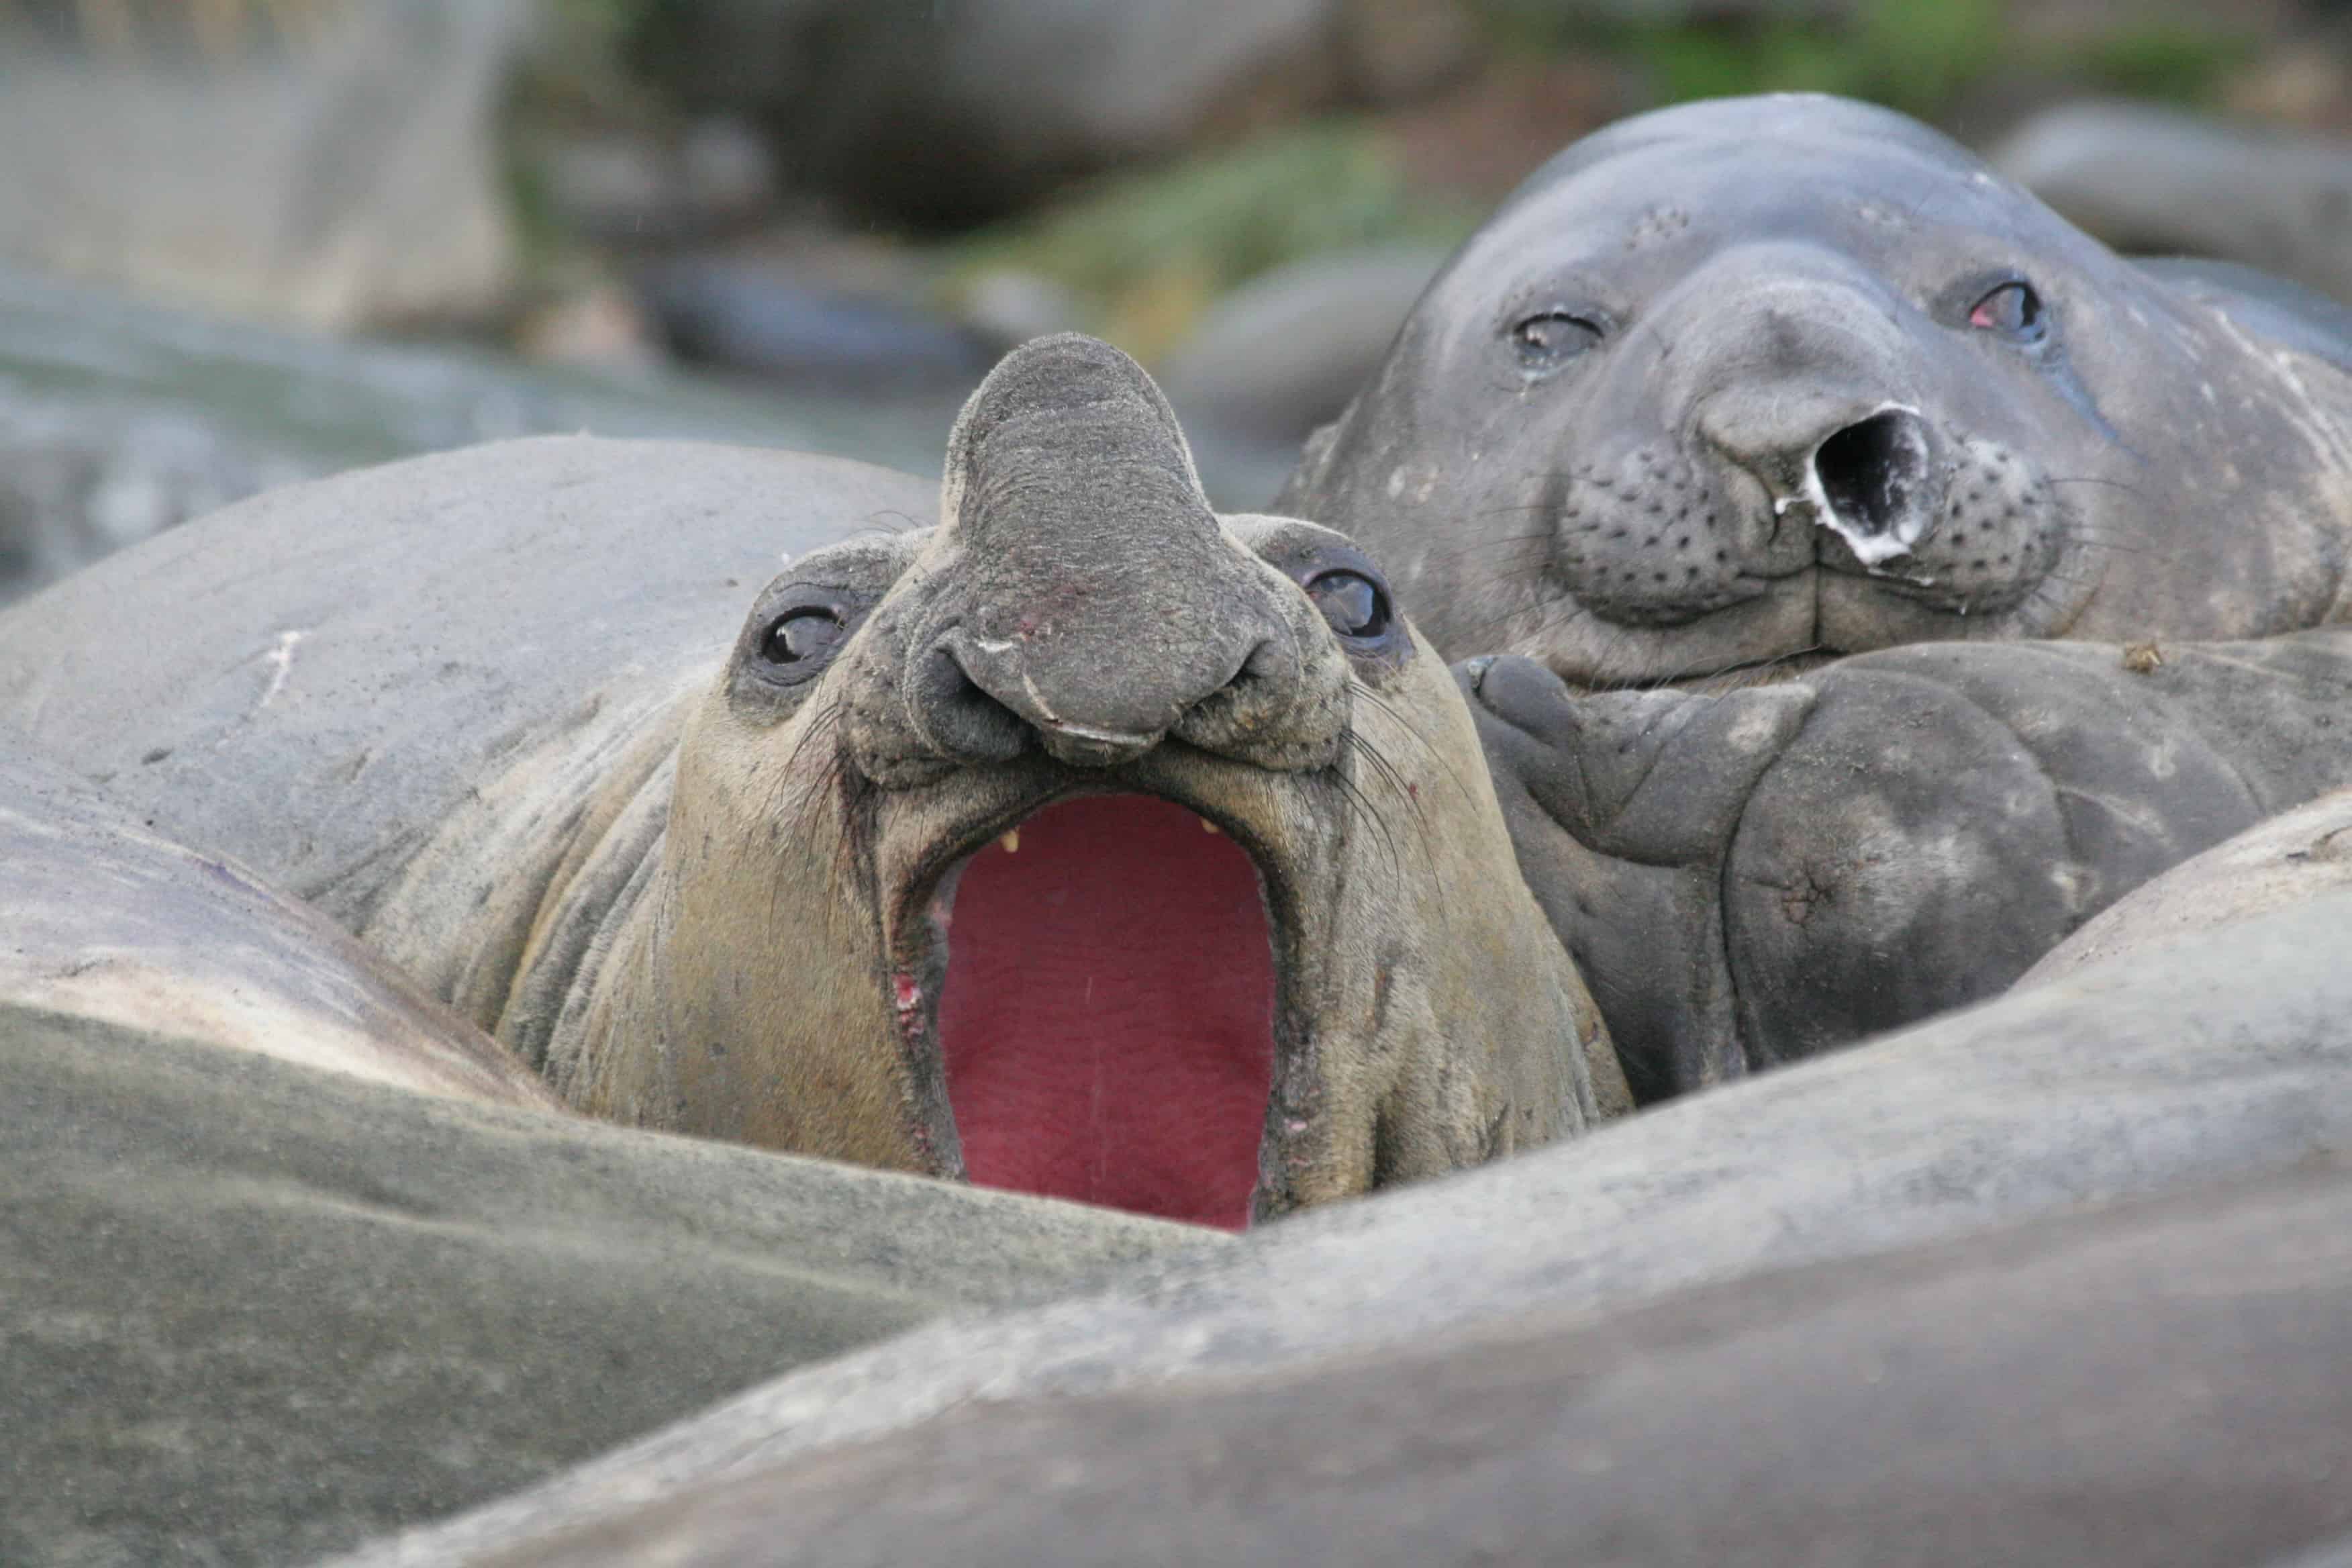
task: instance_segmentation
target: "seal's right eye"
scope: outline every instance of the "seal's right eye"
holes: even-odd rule
[[[1603,334],[1600,322],[1565,310],[1552,310],[1524,318],[1510,330],[1511,341],[1524,369],[1537,374],[1550,373],[1598,344]]]
[[[2046,318],[2040,297],[2031,285],[2020,279],[2011,279],[1990,290],[1970,308],[1969,325],[2023,343],[2036,342],[2046,333]]]
[[[1370,640],[1382,637],[1388,629],[1391,615],[1384,586],[1366,574],[1345,568],[1323,572],[1305,584],[1306,590],[1334,631],[1350,639]]]
[[[848,627],[838,611],[829,606],[798,606],[774,618],[763,632],[759,646],[760,657],[780,672],[794,678],[814,672],[846,641]]]

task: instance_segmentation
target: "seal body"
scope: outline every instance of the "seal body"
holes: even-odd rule
[[[2043,984],[2124,952],[2204,933],[2273,910],[2292,908],[2338,892],[2352,892],[2352,789],[2339,790],[2273,816],[2174,868],[2119,900],[2056,947],[2020,978],[2019,986]],[[2352,930],[2336,934],[2337,951],[2352,953]]]
[[[1541,1310],[1381,1352],[1315,1358],[1270,1376],[961,1411],[892,1438],[678,1488],[615,1520],[479,1562],[503,1568],[620,1568],[641,1563],[881,1568],[940,1546],[976,1566],[1258,1562],[1401,1568],[1435,1563],[1538,1565],[1612,1559],[1661,1564],[2040,1561],[2135,1568],[2281,1561],[2352,1524],[2352,1509],[2330,1488],[2352,1402],[2340,1369],[2352,1352],[2352,1321],[2328,1305],[2352,1279],[2341,1248],[2310,1258],[2309,1240],[2352,1221],[2352,1173],[2335,1163],[2258,1184],[2075,1215],[2002,1235],[1705,1290],[1597,1321]]]
[[[1938,134],[1886,110],[1794,95],[1695,103],[1633,118],[1574,144],[1531,177],[1439,274],[1349,411],[1313,439],[1277,506],[1345,528],[1391,564],[1407,604],[1448,658],[1506,650],[1536,658],[1580,688],[1655,684],[1920,641],[2026,637],[2213,639],[2262,637],[2341,618],[2352,608],[2346,548],[2352,536],[2352,339],[2340,310],[2233,268],[2147,269],[2114,255]]]
[[[1579,692],[1531,659],[1504,657],[1461,666],[1523,872],[1592,984],[1639,1096],[1658,1099],[1814,1054],[1998,994],[2092,917],[2175,867],[2273,816],[2352,784],[2352,628],[2328,627],[2233,644],[1937,643],[1858,655],[1786,680],[1728,691]]]
[[[272,890],[237,863],[174,845],[9,732],[0,735],[0,1205],[8,1217],[0,1276],[10,1327],[0,1346],[8,1418],[0,1424],[0,1561],[27,1568],[109,1561],[301,1561],[528,1484],[791,1364],[828,1356],[949,1310],[1020,1302],[1152,1251],[1214,1243],[1194,1226],[608,1126],[567,1112],[539,1074],[315,910]]]
[[[1035,1300],[1155,1251],[1220,1245],[1214,1234],[1134,1215],[605,1125],[570,1114],[361,1076],[327,1008],[248,1029],[268,996],[271,937],[248,947],[255,925],[217,919],[189,973],[251,963],[240,1038],[219,1039],[220,1009],[189,1014],[187,1027],[112,1021],[113,1009],[0,990],[0,1206],[8,1215],[0,1280],[10,1320],[0,1354],[9,1416],[0,1424],[0,1559],[15,1568],[185,1562],[297,1563],[523,1488],[793,1365],[835,1355],[945,1312]],[[97,953],[100,974],[156,949],[124,945]],[[312,991],[332,943],[311,955]],[[403,1047],[383,1035],[377,1060]]]
[[[1598,1013],[1517,874],[1465,707],[1364,552],[1310,522],[1213,514],[1166,403],[1137,366],[1103,344],[1067,336],[1008,355],[959,419],[945,488],[829,459],[656,445],[541,441],[423,460],[259,499],[54,589],[0,622],[0,706],[193,845],[236,853],[301,890],[542,1070],[572,1106],[617,1120],[1226,1225],[1474,1163],[1576,1131],[1626,1099]],[[110,629],[171,625],[165,667]]]
[[[1336,1526],[1289,1511],[1361,1476],[1380,1483],[1351,1503],[1380,1521],[1333,1558],[1374,1557],[1394,1532],[1405,1561],[1561,1560],[1560,1542],[1656,1541],[1643,1561],[1898,1562],[1916,1548],[1872,1531],[1921,1530],[1936,1562],[2000,1561],[2032,1520],[2029,1561],[2168,1560],[2137,1531],[2150,1517],[2243,1533],[2188,1561],[2262,1561],[2267,1529],[2319,1530],[2346,1500],[2324,1463],[2284,1486],[2204,1401],[2225,1397],[2247,1420],[2299,1422],[2342,1388],[2307,1355],[2342,1353],[2338,1277],[2312,1258],[2316,1188],[2342,1193],[2336,1160],[2352,1119],[2352,976],[2338,944],[2352,902],[2336,894],[2102,964],[1842,1053],[1657,1108],[1585,1140],[1269,1226],[1211,1258],[1165,1260],[1037,1310],[941,1324],[770,1384],[663,1436],[469,1515],[371,1548],[348,1567],[619,1562],[655,1541],[710,1549],[761,1506],[718,1491],[752,1473],[809,1510],[761,1551],[857,1563],[894,1514],[820,1500],[815,1489],[1015,1451],[1055,1483],[1021,1540],[1024,1562],[1082,1541],[1087,1508],[1049,1506],[1115,1474],[1123,1496],[1151,1499],[1170,1459],[1123,1468],[1125,1444],[1181,1432],[1192,1455],[1244,1454],[1238,1470],[1185,1493],[1187,1511],[1130,1553],[1194,1562],[1307,1557]],[[986,1530],[1036,1490],[991,1482],[933,1493],[908,1480],[895,1495],[949,1499],[919,1523],[992,1561]],[[1405,1368],[1505,1344],[1490,1381],[1433,1422],[1423,1384],[1383,1405]],[[2173,1319],[2162,1355],[2116,1328],[2158,1298],[2209,1317]],[[1465,1469],[1519,1465],[1479,1507],[1447,1515],[1440,1503]],[[1181,1535],[1186,1522],[1270,1531],[1231,1552]],[[2224,1215],[2252,1228],[2212,1254],[2189,1237]],[[2170,1366],[2179,1377],[2089,1371],[2111,1345],[2134,1366]],[[1281,1410],[1349,1410],[1265,1438]],[[2328,1414],[2294,1440],[2341,1446],[2340,1419]],[[1585,1500],[1568,1515],[1538,1514],[1565,1487]],[[1558,1326],[1556,1358],[1528,1329]]]
[[[241,865],[192,852],[154,834],[82,782],[40,762],[20,740],[0,735],[0,1005],[84,1018],[258,1054],[422,1093],[553,1110],[559,1102],[540,1079],[480,1030],[317,911],[268,888]]]

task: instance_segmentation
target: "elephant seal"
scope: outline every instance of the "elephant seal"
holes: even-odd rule
[[[268,888],[236,863],[199,856],[145,829],[80,781],[36,759],[23,742],[0,737],[0,1005],[92,1019],[267,1056],[425,1093],[554,1110],[560,1103],[541,1079],[488,1037],[315,910]]]
[[[2340,310],[2297,307],[2285,286],[2248,289],[2224,268],[2159,273],[2116,257],[1938,133],[1884,109],[1814,95],[1691,103],[1632,118],[1574,144],[1537,172],[1450,260],[1346,415],[1314,437],[1276,507],[1340,526],[1386,562],[1430,640],[1451,659],[1499,651],[1530,656],[1583,689],[1671,683],[1920,641],[2000,638],[2237,640],[2318,625],[2352,615],[2352,339]]]
[[[2102,910],[2183,861],[2278,814],[2352,784],[2352,627],[2326,627],[2244,643],[2146,645],[2135,651],[2074,642],[1932,643],[1858,655],[1780,682],[1728,691],[1578,692],[1533,659],[1506,656],[1459,666],[1523,872],[1594,991],[1638,1098],[1650,1101],[1821,1052],[1997,994]]]
[[[2134,1374],[2090,1380],[2080,1426],[2042,1415],[2010,1426],[2000,1405],[2044,1398],[2032,1372],[1969,1361],[1997,1322],[2085,1353],[2141,1320],[2108,1308],[2044,1318],[2031,1291],[1959,1318],[1961,1340],[1874,1358],[1847,1352],[1914,1321],[1893,1282],[1924,1249],[1984,1238],[1991,1258],[2010,1228],[2105,1203],[2184,1201],[2286,1178],[2340,1156],[2352,1134],[2352,968],[2341,961],[2349,893],[2129,954],[1871,1043],[1654,1109],[1576,1141],[1261,1228],[1212,1256],[1144,1263],[1101,1287],[1027,1310],[939,1323],[748,1392],[670,1431],[467,1516],[371,1545],[341,1568],[484,1568],[596,1542],[614,1521],[737,1476],[856,1476],[857,1445],[901,1436],[896,1453],[962,1451],[1075,1402],[1120,1394],[1171,1418],[1216,1390],[1348,1389],[1370,1398],[1418,1354],[1514,1338],[1531,1315],[1604,1324],[1715,1291],[1734,1309],[1679,1350],[1594,1338],[1563,1362],[1511,1361],[1522,1374],[1556,1363],[1583,1390],[1649,1390],[1607,1417],[1577,1418],[1559,1479],[1660,1523],[1736,1474],[1750,1511],[1783,1498],[1825,1499],[1868,1475],[1869,1444],[1837,1447],[1837,1468],[1805,1468],[1827,1438],[1773,1436],[1829,1356],[1852,1413],[1884,1420],[1885,1500],[1921,1502],[2078,1470],[2000,1469],[2007,1436],[2045,1422],[2078,1463],[2138,1466],[2167,1426],[2197,1450],[2175,1453],[2218,1487],[2252,1484],[2226,1422],[2154,1420],[2125,1385],[2193,1415],[2196,1379],[2150,1370],[2234,1364],[2262,1381],[2310,1366],[2272,1358],[2293,1343],[2278,1317],[2241,1319],[2250,1336],[2184,1340],[2185,1362],[2132,1347]],[[1402,1489],[1435,1472],[1495,1412],[1464,1405],[1437,1422],[1402,1413],[1369,1423],[1413,1456],[1357,1470],[1340,1447],[1266,1448],[1255,1491],[1267,1516],[1364,1475]],[[1855,1336],[1825,1321],[1770,1342],[1798,1359],[1781,1382],[1760,1354],[1755,1379],[1702,1387],[1654,1380],[1679,1355],[1780,1321],[1780,1282],[1833,1276],[1882,1282],[1856,1292]],[[2295,1193],[2282,1186],[2254,1201],[2278,1213],[2279,1268],[2283,1299],[2341,1331],[2322,1268]],[[2191,1289],[2226,1317],[2269,1287],[2190,1266]],[[1084,1440],[1028,1475],[1032,1493],[1087,1475]],[[1891,1517],[1822,1501],[1801,1511],[1825,1533]],[[2068,1551],[1950,1551],[1933,1561],[2077,1561]],[[2086,1236],[2045,1253],[2054,1269],[2095,1264],[2101,1246]],[[1615,1442],[1673,1428],[1654,1472]],[[1864,1550],[1810,1561],[1905,1562],[1903,1552]],[[1956,1418],[1938,1433],[1898,1423],[1941,1410]],[[2341,1476],[2313,1470],[2306,1482],[2342,1502]],[[1976,1525],[1997,1526],[2007,1509],[1969,1506]],[[1292,1560],[1280,1550],[1193,1560]],[[1583,1395],[1552,1384],[1546,1407]],[[1476,1560],[1467,1547],[1419,1562]],[[1862,1386],[1887,1374],[1874,1408]],[[1958,1492],[1933,1486],[1939,1462]],[[971,1494],[976,1514],[1003,1499]]]
[[[590,1528],[474,1561],[478,1568],[877,1568],[938,1556],[977,1568],[1269,1563],[1337,1568],[1535,1568],[1586,1563],[1816,1568],[1821,1564],[2045,1563],[2145,1568],[2267,1562],[2352,1527],[2341,1478],[2352,1388],[2340,1372],[2352,1352],[2352,1248],[2312,1244],[2352,1222],[2352,1168],[2340,1160],[2258,1184],[2129,1205],[1888,1258],[1844,1261],[1687,1295],[1597,1321],[1537,1307],[1479,1328],[1379,1352],[1323,1356],[1248,1381],[1214,1380],[1013,1407],[982,1405],[864,1446],[719,1477]]]
[[[89,1563],[300,1563],[528,1486],[780,1372],[858,1347],[941,1314],[1043,1300],[1129,1260],[1229,1244],[1217,1233],[1130,1215],[607,1125],[546,1109],[414,1091],[258,1049],[0,998],[0,1297],[8,1306],[0,1344],[0,1560],[13,1568],[84,1568]],[[215,965],[230,964],[243,926],[224,922]],[[330,1023],[305,1054],[331,1056],[340,1037]]]
[[[2056,979],[2124,952],[2205,931],[2267,911],[2290,907],[2336,892],[2352,892],[2352,789],[2337,791],[2259,824],[2158,876],[2088,922],[2030,969],[2017,984],[2023,987]],[[2352,936],[2338,936],[2338,951],[2352,951]]]
[[[562,440],[424,459],[262,497],[106,562],[0,618],[0,710],[192,846],[237,855],[306,894],[544,1071],[571,1105],[613,1119],[1229,1226],[1507,1153],[1578,1131],[1626,1100],[1597,1011],[1518,876],[1465,708],[1364,552],[1311,522],[1211,512],[1168,405],[1140,369],[1108,345],[1066,334],[1016,349],[972,395],[951,433],[943,489],[839,460]],[[778,546],[806,551],[765,585]]]
[[[954,1310],[1040,1300],[1126,1260],[1223,1242],[1194,1226],[603,1125],[567,1113],[537,1074],[317,911],[268,889],[240,866],[172,845],[10,734],[0,734],[0,1289],[9,1323],[0,1341],[0,1561],[19,1568],[106,1563],[297,1562],[531,1483],[760,1379]]]

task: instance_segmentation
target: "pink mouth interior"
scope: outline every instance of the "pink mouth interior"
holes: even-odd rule
[[[1196,814],[1150,796],[1087,796],[1054,805],[1019,826],[1016,851],[993,842],[969,860],[953,896],[947,973],[937,1016],[948,1090],[970,1177],[973,1183],[1237,1229],[1248,1223],[1271,1085],[1275,982],[1268,927],[1254,863],[1229,837],[1206,831]]]

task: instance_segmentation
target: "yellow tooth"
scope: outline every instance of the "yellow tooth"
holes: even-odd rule
[[[1215,824],[1205,817],[1200,819],[1200,825],[1204,831],[1211,834],[1216,834],[1221,831]]]
[[[1017,853],[1019,846],[1019,833],[1017,828],[1005,832],[1000,841],[1006,854]]]

